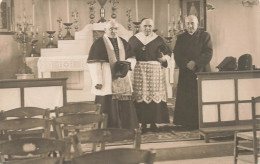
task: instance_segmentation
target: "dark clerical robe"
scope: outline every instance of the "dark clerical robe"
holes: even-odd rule
[[[165,66],[167,66],[167,62],[163,63],[158,62],[158,58],[160,58],[161,53],[170,55],[171,53],[161,37],[156,35],[155,33],[149,37],[146,38],[141,32],[130,38],[129,43],[136,57],[137,63],[134,70],[133,91],[133,96],[136,103],[136,107],[137,115],[139,123],[147,124],[156,123],[165,123],[169,122],[169,115],[166,103],[167,98],[166,91]]]
[[[175,109],[174,116],[174,124],[183,125],[189,128],[194,129],[198,129],[198,92],[196,76],[195,72],[203,72],[210,71],[210,67],[209,63],[212,57],[213,52],[211,39],[210,34],[204,31],[198,29],[192,36],[186,32],[178,36],[174,50],[174,58],[176,63],[179,67],[179,77],[177,89],[177,93]],[[196,64],[194,71],[189,70],[186,66],[189,61],[194,60]]]
[[[92,91],[96,96],[95,103],[101,104],[101,108],[102,112],[108,114],[108,127],[113,128],[120,128],[133,129],[138,128],[138,124],[135,107],[132,98],[132,88],[131,84],[130,79],[128,75],[122,78],[114,76],[115,72],[112,66],[117,61],[123,61],[132,56],[131,50],[129,44],[123,39],[118,37],[113,39],[114,38],[108,38],[105,34],[104,36],[96,40],[91,47],[88,59],[88,63],[92,79]],[[102,84],[102,89],[97,89],[95,88],[96,84]]]

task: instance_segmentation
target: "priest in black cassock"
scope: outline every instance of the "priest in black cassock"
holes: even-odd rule
[[[119,25],[114,19],[106,23],[105,34],[100,38],[95,41],[91,47],[88,59],[88,64],[92,80],[92,91],[96,96],[95,103],[101,104],[101,108],[102,112],[108,114],[108,127],[115,128],[119,128],[134,129],[139,127],[137,119],[136,110],[132,100],[132,87],[129,74],[132,66],[133,70],[136,61],[131,52],[129,44],[122,38],[118,36],[118,31]]]
[[[174,51],[174,58],[176,63],[179,67],[179,77],[177,89],[177,93],[175,109],[174,116],[174,124],[179,125],[183,125],[190,130],[199,128],[198,113],[198,96],[197,79],[196,72],[206,72],[210,71],[210,66],[209,64],[213,54],[213,50],[212,45],[210,34],[198,28],[198,21],[197,16],[191,15],[185,18],[185,22],[186,32],[178,36],[175,46]]]
[[[166,102],[167,98],[166,93],[166,80],[165,67],[167,67],[167,59],[170,59],[171,51],[170,51],[162,38],[153,32],[154,24],[153,20],[145,18],[141,21],[140,30],[142,31],[136,34],[129,39],[129,43],[131,46],[132,50],[136,57],[137,62],[134,71],[133,90],[134,90],[133,94],[135,102],[137,113],[138,120],[142,125],[142,132],[147,132],[147,124],[150,124],[150,129],[153,131],[157,131],[156,123],[169,123],[169,115]]]

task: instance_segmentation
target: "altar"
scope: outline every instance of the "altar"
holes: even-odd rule
[[[18,80],[14,79],[10,80],[0,80],[0,109],[3,111],[21,107],[28,107],[32,106],[37,107],[48,109],[53,109],[56,107],[64,106],[67,102],[67,97],[66,82],[67,78],[43,78],[41,79],[24,79]]]

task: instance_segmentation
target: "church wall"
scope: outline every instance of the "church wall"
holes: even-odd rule
[[[217,71],[215,68],[226,56],[232,56],[238,59],[242,54],[248,53],[253,56],[253,64],[260,66],[260,45],[259,47],[260,39],[260,31],[259,33],[260,25],[260,5],[251,7],[245,7],[241,4],[241,0],[208,0],[207,2],[215,7],[215,10],[207,10],[207,29],[211,34],[213,42],[214,50],[214,54],[212,62],[212,67]]]
[[[241,6],[241,0],[207,0],[207,2],[215,7],[215,10],[207,10],[207,29],[211,34],[214,47],[214,56],[212,62],[212,68],[219,64],[226,56],[233,56],[238,58],[241,55],[245,53],[251,53],[253,56],[253,62],[260,67],[259,52],[260,54],[260,46],[258,46],[260,42],[260,6],[247,7]],[[19,51],[17,43],[13,41],[12,36],[6,35],[0,35],[0,79],[15,78],[14,75],[21,63],[21,52]],[[40,39],[37,48],[44,46],[42,43],[42,32],[50,29],[49,22],[48,0],[35,0],[35,24],[39,26],[39,33]],[[155,0],[155,27],[160,35],[167,36],[167,6],[168,0]],[[58,33],[58,25],[57,20],[60,16],[66,23],[66,0],[51,0],[52,25],[52,29]],[[87,4],[87,0],[70,0],[70,12],[72,12],[76,7],[79,12],[80,22],[80,29],[90,22],[89,13],[89,7]],[[132,9],[133,19],[134,22],[136,20],[135,11],[135,0],[120,0],[117,12],[117,19],[121,24],[127,28],[127,22],[126,9]],[[14,0],[16,22],[18,20],[18,16],[23,14],[23,10],[25,7],[26,15],[32,16],[32,0]],[[138,4],[139,20],[144,17],[152,17],[152,0],[138,0]],[[174,18],[176,21],[180,12],[179,7],[179,0],[170,0],[170,21]],[[111,14],[111,5],[108,0],[105,6],[106,15],[106,19],[109,19]],[[95,22],[99,21],[99,11],[100,7],[97,2],[95,5]],[[65,35],[65,30],[63,30],[63,35]],[[31,52],[29,48],[27,52]],[[173,46],[175,42],[173,39]],[[55,39],[57,39],[57,34]]]

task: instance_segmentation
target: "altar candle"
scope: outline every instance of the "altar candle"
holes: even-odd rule
[[[51,14],[52,16],[51,11],[51,4],[50,0],[48,1],[49,13],[49,30],[52,31],[52,17]]]
[[[153,0],[153,8],[152,12],[153,12],[152,18],[155,24],[155,0]]]
[[[32,24],[34,27],[35,17],[35,5],[33,1],[32,10]]]
[[[26,13],[24,8],[23,13],[23,24],[27,23],[26,22]]]
[[[176,24],[175,19],[173,14],[172,19],[173,27],[174,31],[176,28]]]
[[[137,23],[139,19],[138,16],[138,0],[135,0],[135,4],[136,16],[136,21]]]
[[[69,9],[69,0],[67,0],[67,22],[68,24],[70,22],[69,17],[70,19],[70,15],[69,12],[70,14]]]
[[[168,6],[167,10],[168,14],[167,13],[167,17],[168,21],[167,19],[168,27],[168,36],[170,36],[169,29],[170,31],[170,0],[168,0],[167,8]]]
[[[167,15],[168,20],[167,21],[169,25],[170,21],[170,0],[168,0],[167,8],[168,6],[167,10],[168,14]]]

